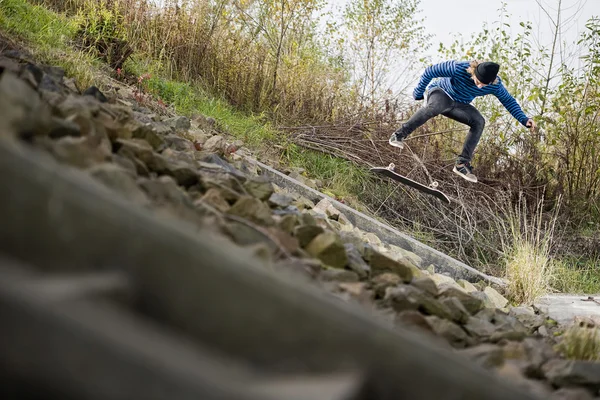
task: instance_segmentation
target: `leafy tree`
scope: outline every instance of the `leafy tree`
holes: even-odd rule
[[[350,0],[344,9],[343,16],[344,25],[340,31],[339,45],[344,46],[349,54],[347,57],[353,62],[352,68],[353,80],[362,105],[369,107],[374,111],[378,102],[392,87],[390,80],[390,73],[397,77],[398,69],[392,71],[392,67],[398,68],[398,61],[402,59],[409,61],[414,59],[414,54],[427,47],[427,43],[430,36],[426,35],[421,24],[422,20],[416,18],[420,0]]]

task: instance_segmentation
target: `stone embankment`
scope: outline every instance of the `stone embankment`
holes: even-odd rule
[[[291,275],[300,283],[315,287],[327,296],[375,317],[394,330],[413,332],[452,354],[458,354],[484,370],[489,371],[538,398],[567,399],[593,399],[600,395],[600,363],[567,360],[555,350],[557,324],[531,307],[512,307],[497,286],[481,281],[456,280],[411,251],[383,241],[376,235],[359,229],[326,199],[316,202],[298,193],[274,184],[247,157],[252,155],[242,142],[218,130],[213,119],[200,115],[191,118],[165,115],[156,109],[141,106],[125,94],[106,95],[93,86],[81,92],[61,68],[38,65],[19,52],[7,51],[0,58],[0,141],[30,149],[57,162],[63,168],[75,169],[146,213],[157,218],[181,221],[204,235],[208,232],[221,241],[222,246],[244,252],[248,259],[270,273]],[[18,196],[19,186],[2,188],[3,196]],[[285,172],[315,187],[295,170]],[[189,308],[173,318],[189,315],[195,307],[188,304]],[[178,265],[163,265],[176,275]]]

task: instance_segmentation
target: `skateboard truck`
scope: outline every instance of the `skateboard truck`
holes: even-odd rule
[[[433,189],[436,189],[439,185],[437,181],[433,181],[427,186]],[[389,170],[392,172],[396,172],[395,169],[395,165],[394,163],[390,163],[387,168]]]

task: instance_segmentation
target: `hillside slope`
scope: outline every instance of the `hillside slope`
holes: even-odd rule
[[[33,56],[2,45],[0,84],[0,212],[1,269],[0,306],[6,328],[0,345],[3,389],[10,398],[40,398],[37,390],[52,397],[119,399],[133,398],[340,399],[443,398],[469,399],[590,398],[598,397],[600,363],[566,360],[554,335],[564,329],[530,307],[510,307],[499,292],[484,282],[456,281],[414,253],[361,230],[326,200],[318,203],[274,184],[248,159],[249,151],[213,126],[215,121],[200,115],[192,120],[137,105],[132,88],[123,87],[110,97],[93,87],[80,91],[60,68],[37,64]]]

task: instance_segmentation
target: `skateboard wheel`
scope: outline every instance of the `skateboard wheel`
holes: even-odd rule
[[[388,167],[388,169],[393,170],[395,169],[395,165],[394,163],[390,163]]]
[[[432,188],[437,188],[439,184],[437,183],[439,182],[436,181],[432,182],[429,186]]]

